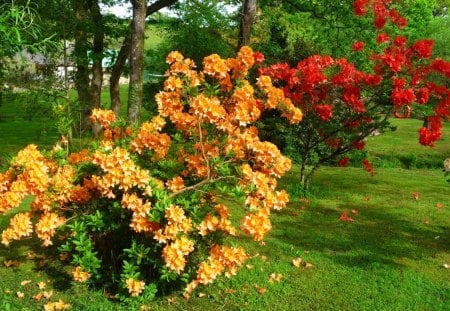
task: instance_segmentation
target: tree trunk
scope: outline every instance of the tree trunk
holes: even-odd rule
[[[90,111],[89,114],[91,114],[92,109],[96,108],[100,108],[101,100],[101,96],[103,77],[103,69],[102,65],[104,45],[104,34],[102,17],[99,5],[98,0],[90,0],[90,9],[93,25],[94,38],[93,39],[93,57],[92,74],[90,91],[91,101]],[[99,124],[92,124],[92,128],[94,136],[97,136],[100,130]]]
[[[248,45],[250,41],[252,26],[254,22],[257,10],[257,0],[243,0],[242,14],[238,39],[237,51],[243,46]]]
[[[131,49],[131,34],[132,24],[130,24],[130,33],[125,37],[118,55],[116,62],[113,67],[111,74],[110,81],[110,89],[111,109],[113,110],[117,117],[119,117],[121,108],[120,89],[119,84],[120,78],[123,73],[125,66],[127,58],[128,59]],[[156,12],[165,7],[167,7],[177,2],[179,0],[160,0],[150,5],[146,9],[146,17]]]
[[[139,122],[142,103],[143,87],[143,71],[144,49],[145,29],[146,7],[146,0],[131,0],[133,8],[133,14],[131,38],[130,65],[130,76],[128,98],[127,121],[131,124],[136,124]]]
[[[126,62],[129,56],[131,48],[131,34],[129,33],[125,37],[115,63],[113,67],[111,72],[110,83],[110,91],[111,109],[115,112],[116,118],[120,116],[121,107],[120,90],[120,86],[119,84],[120,78],[124,70]]]
[[[86,6],[85,0],[75,0],[74,3],[75,16],[77,22],[75,34],[75,38],[74,53],[76,65],[75,81],[75,85],[78,95],[78,99],[80,103],[80,132],[87,128],[89,124],[90,104],[91,97],[90,94],[89,66],[88,57],[88,39],[85,26],[87,21],[87,16],[88,12]]]

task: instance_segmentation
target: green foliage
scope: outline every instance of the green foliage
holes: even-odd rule
[[[232,38],[236,25],[225,8],[223,1],[213,0],[206,1],[183,1],[177,4],[175,11],[176,18],[169,18],[160,20],[159,22],[162,28],[161,33],[165,40],[155,48],[146,51],[146,70],[152,73],[164,73],[167,68],[165,61],[165,55],[174,50],[182,51],[185,56],[191,58],[200,67],[204,57],[213,53],[217,53],[223,57],[230,57],[234,52],[235,46]]]

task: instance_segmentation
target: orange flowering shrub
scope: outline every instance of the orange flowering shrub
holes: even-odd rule
[[[261,109],[278,109],[292,124],[301,121],[302,113],[267,76],[260,76],[255,84],[245,78],[259,58],[249,47],[242,47],[235,58],[223,59],[217,54],[204,58],[203,70],[197,70],[195,64],[178,52],[171,52],[166,59],[170,66],[164,88],[156,97],[160,114],[133,130],[120,124],[111,111],[94,110],[91,119],[104,127],[104,136],[89,149],[69,154],[61,147],[43,155],[33,144],[20,152],[12,162],[9,170],[0,175],[0,212],[4,214],[16,208],[26,196],[33,196],[31,211],[12,216],[10,226],[2,233],[2,243],[7,246],[10,242],[35,233],[45,247],[51,245],[56,231],[61,230],[65,239],[59,249],[70,257],[74,266],[73,277],[75,281],[110,284],[119,281],[121,286],[120,297],[130,296],[149,300],[159,287],[175,286],[182,281],[185,285],[185,296],[188,297],[197,286],[212,283],[219,275],[233,276],[248,257],[244,249],[224,244],[224,236],[234,237],[242,233],[250,235],[255,241],[261,241],[271,228],[270,211],[283,208],[289,200],[285,190],[277,190],[277,179],[290,170],[291,162],[272,143],[259,141],[257,128],[251,125],[260,118]],[[227,198],[233,197],[240,202],[245,213],[239,225],[230,219],[234,209],[227,206]],[[164,133],[164,127],[169,121],[177,130]]]

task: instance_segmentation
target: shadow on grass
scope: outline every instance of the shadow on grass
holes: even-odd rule
[[[402,259],[420,260],[435,257],[438,252],[450,252],[450,227],[434,226],[409,221],[373,205],[367,205],[360,215],[351,216],[355,217],[355,222],[340,222],[339,217],[339,209],[325,208],[321,206],[313,207],[294,218],[291,207],[274,218],[274,229],[269,236],[277,243],[286,243],[301,249],[320,252],[340,264],[356,267],[365,268],[378,264],[397,266],[403,265]]]

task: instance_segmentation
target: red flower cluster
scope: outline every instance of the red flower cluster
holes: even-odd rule
[[[431,57],[434,44],[434,41],[430,39],[422,39],[424,40],[419,40],[414,43],[412,47],[412,50],[417,53],[417,55],[421,58],[429,58]]]
[[[344,157],[338,160],[338,166],[341,167],[346,167],[349,165],[350,159],[348,157]]]
[[[371,176],[374,176],[374,169],[371,164],[369,160],[368,159],[364,159],[363,161],[362,159],[362,163],[364,170],[365,170],[370,173]]]
[[[327,104],[322,104],[324,105],[316,105],[314,108],[316,113],[319,115],[320,119],[326,122],[330,120],[332,116],[332,106]]]
[[[364,46],[364,42],[360,41],[356,41],[358,42],[353,43],[352,48],[353,51],[355,52],[363,50],[365,45]]]
[[[356,16],[362,16],[366,14],[369,3],[371,3],[371,9],[374,13],[374,24],[377,29],[382,29],[386,24],[389,18],[392,23],[396,25],[400,28],[404,28],[407,24],[407,21],[405,17],[401,16],[397,10],[388,6],[392,3],[392,0],[371,0],[373,1],[365,0],[354,0],[354,12]]]

